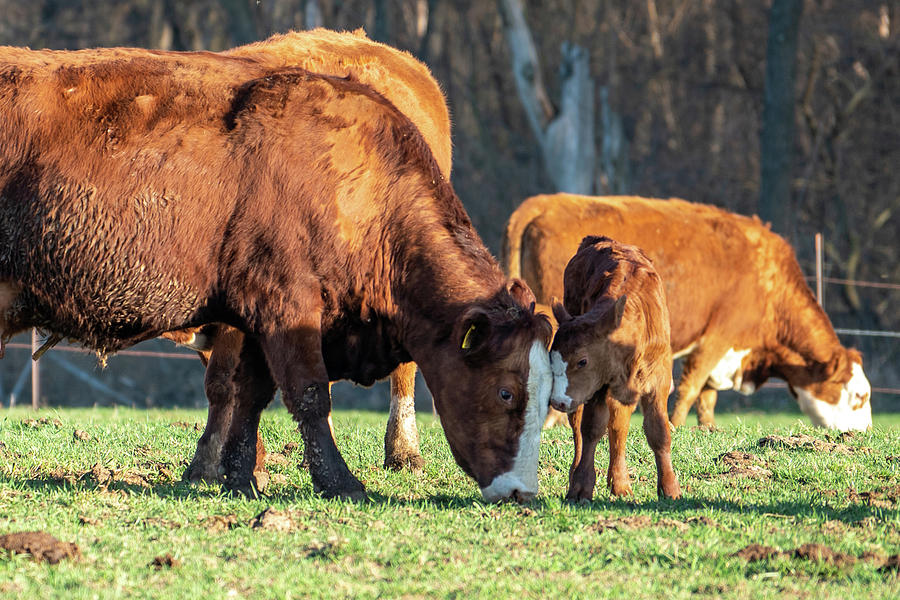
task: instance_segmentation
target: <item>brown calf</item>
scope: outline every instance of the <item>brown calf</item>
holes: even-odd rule
[[[120,48],[59,52],[4,47],[0,49],[0,233],[0,338],[34,325],[107,354],[169,331],[225,322],[244,333],[234,372],[240,390],[222,447],[226,487],[251,493],[259,416],[276,385],[301,429],[313,487],[328,496],[360,497],[365,489],[348,469],[330,433],[328,381],[345,378],[366,385],[415,360],[430,388],[455,461],[477,482],[486,500],[536,494],[539,438],[552,384],[549,362],[550,323],[533,313],[533,295],[522,282],[506,279],[475,230],[416,127],[384,97],[361,83],[295,69],[272,70],[252,60],[206,53],[173,53]]]
[[[651,262],[638,247],[620,244],[606,237],[587,236],[565,268],[564,281],[564,304],[555,303],[552,309],[559,325],[550,351],[554,382],[551,402],[554,408],[570,413],[575,449],[567,500],[592,500],[595,483],[595,451],[597,443],[608,430],[610,443],[610,454],[607,482],[612,494],[619,496],[631,494],[631,489],[625,459],[625,444],[632,414],[638,401],[642,406],[644,432],[656,459],[658,497],[677,498],[682,493],[672,466],[666,403],[672,380],[672,359],[669,347],[669,317],[662,283]]]

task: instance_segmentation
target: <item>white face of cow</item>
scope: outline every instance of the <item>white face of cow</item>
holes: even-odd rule
[[[809,390],[799,387],[795,389],[798,402],[802,410],[812,421],[814,425],[845,431],[853,430],[864,431],[872,426],[871,406],[870,402],[871,386],[864,374],[862,367],[859,363],[853,362],[852,367],[852,375],[841,391],[840,397],[837,403],[830,403],[816,398]]]
[[[519,501],[532,499],[538,493],[538,464],[542,426],[547,414],[553,380],[548,352],[542,341],[534,341],[529,356],[529,373],[527,383],[528,402],[524,415],[525,422],[518,443],[518,450],[511,470],[494,478],[488,486],[480,488],[485,501],[492,502],[509,497],[515,492]]]
[[[552,406],[557,410],[564,412],[572,412],[576,407],[574,401],[571,397],[567,395],[568,379],[566,374],[568,363],[562,359],[560,352],[553,350],[550,354],[551,367],[553,380],[551,400]]]

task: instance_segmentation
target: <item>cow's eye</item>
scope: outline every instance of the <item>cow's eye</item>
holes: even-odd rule
[[[583,358],[578,361],[577,365],[576,365],[578,369],[584,368],[588,364],[588,360],[587,358]]]
[[[509,389],[505,388],[501,388],[498,392],[499,397],[503,402],[507,404],[511,404],[515,396]]]

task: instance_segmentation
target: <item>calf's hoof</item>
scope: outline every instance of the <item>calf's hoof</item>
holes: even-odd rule
[[[583,481],[575,479],[571,479],[565,499],[567,502],[578,503],[592,502],[595,484],[595,481]]]
[[[384,468],[395,471],[409,470],[410,472],[417,473],[422,471],[425,463],[422,457],[417,453],[399,453],[385,457]]]
[[[633,493],[632,488],[630,483],[617,481],[609,482],[608,486],[612,495],[618,497],[631,496]]]
[[[257,499],[261,496],[261,491],[257,486],[255,478],[248,482],[244,482],[230,481],[226,479],[223,485],[224,489],[232,495],[235,496],[242,496],[248,499]]]
[[[658,498],[661,500],[667,499],[674,500],[681,498],[682,492],[679,484],[676,480],[675,482],[667,482],[663,483],[658,486]]]
[[[207,483],[212,484],[221,482],[218,472],[218,468],[207,464],[192,462],[185,470],[182,477],[182,481],[193,483]]]

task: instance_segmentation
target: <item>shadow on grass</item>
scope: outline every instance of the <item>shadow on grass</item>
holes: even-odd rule
[[[883,521],[900,518],[900,510],[878,508],[852,503],[842,508],[801,502],[739,503],[725,500],[689,497],[681,499],[639,502],[617,499],[596,499],[591,502],[569,504],[570,510],[604,514],[609,512],[652,513],[692,513],[711,510],[724,513],[745,514],[750,513],[762,516],[787,517],[806,517],[813,516],[849,523],[860,521],[868,517],[875,517]],[[44,492],[75,490],[88,491],[120,490],[137,495],[148,494],[163,498],[184,499],[199,498],[244,497],[217,486],[177,481],[146,486],[115,482],[104,487],[87,477],[72,481],[47,478],[19,479],[0,476],[0,486]],[[456,510],[477,508],[490,511],[503,505],[484,504],[476,494],[468,495],[439,494],[425,498],[401,498],[370,491],[366,500],[355,502],[361,506],[369,505],[392,506],[421,509]],[[292,488],[265,495],[255,499],[246,498],[248,502],[262,502],[282,504],[295,504],[313,501],[328,502],[309,489]],[[540,497],[521,505],[509,502],[503,504],[537,511],[552,509],[559,506],[559,500],[552,497]],[[334,500],[335,503],[352,502],[347,500]]]

